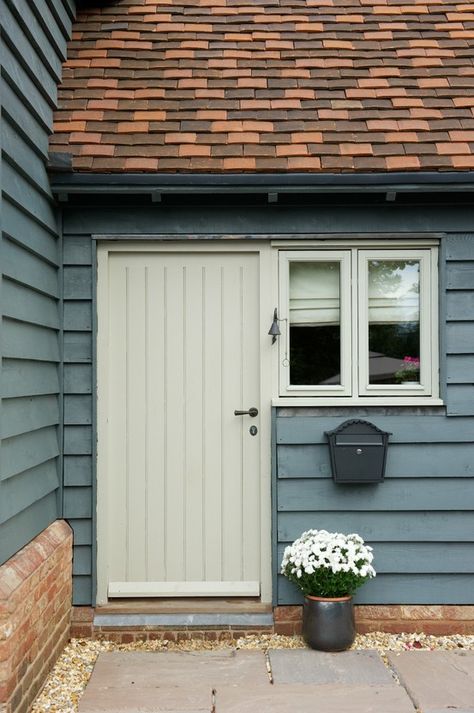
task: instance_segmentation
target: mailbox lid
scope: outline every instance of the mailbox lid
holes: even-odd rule
[[[360,419],[352,419],[345,421],[336,428],[331,431],[327,431],[326,434],[330,440],[331,440],[342,435],[347,436],[353,436],[355,440],[364,436],[373,436],[378,435],[385,441],[391,433],[384,431],[370,422]]]
[[[384,439],[382,434],[343,434],[337,434],[335,437],[335,441],[336,445],[359,446],[384,446]]]

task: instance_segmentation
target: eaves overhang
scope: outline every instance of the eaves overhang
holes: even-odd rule
[[[126,194],[159,196],[167,194],[262,194],[274,195],[294,193],[303,194],[385,193],[389,199],[399,193],[459,193],[474,192],[474,171],[457,172],[324,173],[311,174],[305,173],[174,173],[170,174],[126,173],[115,174],[66,172],[51,173],[50,178],[53,192],[59,200],[67,200],[69,195],[121,195]]]

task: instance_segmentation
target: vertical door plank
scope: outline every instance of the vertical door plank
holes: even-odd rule
[[[107,356],[109,389],[108,390],[108,425],[110,436],[108,440],[108,489],[105,506],[108,512],[107,519],[107,541],[102,546],[106,547],[108,554],[109,580],[126,580],[127,525],[127,454],[126,421],[127,406],[126,397],[127,356],[125,347],[126,343],[127,289],[127,265],[117,257],[112,256],[109,263],[109,352]]]
[[[166,561],[166,526],[168,515],[166,504],[166,486],[165,479],[167,450],[166,385],[168,377],[165,348],[166,315],[167,267],[158,255],[149,258],[147,289],[147,317],[148,330],[147,353],[147,407],[146,411],[147,457],[149,465],[148,495],[146,505],[147,531],[147,578],[156,581],[163,581],[167,580]]]
[[[185,453],[186,457],[185,480],[185,576],[187,581],[202,581],[203,575],[203,363],[203,260],[201,255],[193,255],[186,259],[187,265],[185,273],[184,293],[185,297],[184,313],[185,325],[184,333],[185,367]]]
[[[219,256],[212,256],[212,260],[206,260],[203,282],[203,313],[204,365],[203,420],[204,424],[203,437],[205,482],[203,499],[204,507],[203,517],[204,553],[204,578],[210,581],[218,581],[222,579],[222,511],[221,505],[222,491],[222,466],[224,458],[222,439],[222,410],[221,393],[222,371],[222,325],[223,319],[221,299],[224,281],[224,275]]]
[[[141,260],[132,260],[128,270],[127,293],[127,332],[126,336],[127,364],[127,493],[128,512],[127,525],[127,579],[131,581],[143,581],[146,577],[146,557],[147,543],[146,532],[147,522],[146,513],[148,466],[146,455],[147,451],[146,434],[146,405],[148,397],[146,381],[147,366],[146,362],[147,352],[146,348],[148,337],[146,332],[147,324],[146,285],[148,277],[147,268]]]
[[[242,307],[244,319],[242,365],[245,403],[259,408],[259,416],[255,418],[246,417],[242,443],[243,453],[242,484],[243,518],[242,545],[244,554],[243,579],[249,581],[260,581],[260,453],[261,435],[253,436],[249,433],[249,429],[253,424],[260,430],[261,412],[264,405],[259,403],[260,386],[260,372],[259,363],[260,347],[259,310],[255,308],[259,303],[259,272],[258,257],[249,254],[243,269],[243,303]]]
[[[243,316],[242,312],[243,288],[241,271],[239,263],[239,256],[225,260],[222,301],[223,305],[222,350],[222,376],[221,383],[222,399],[223,459],[222,463],[223,481],[222,485],[223,557],[223,579],[229,581],[239,581],[242,577],[243,564],[242,559],[242,436],[245,416],[234,416],[234,409],[247,409],[250,404],[244,403],[242,361]]]
[[[185,577],[185,452],[184,433],[185,411],[184,376],[184,304],[183,300],[184,282],[184,270],[182,265],[170,259],[168,269],[168,276],[166,294],[166,321],[165,344],[167,371],[166,388],[166,449],[167,453],[166,462],[165,504],[167,512],[166,547],[167,580],[172,581],[183,581]]]

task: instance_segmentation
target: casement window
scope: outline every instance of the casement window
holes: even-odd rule
[[[329,250],[285,250],[280,252],[280,311],[281,337],[279,341],[279,362],[280,396],[306,396],[371,403],[374,399],[391,403],[413,403],[419,399],[438,399],[437,293],[437,247],[390,249],[345,248]]]

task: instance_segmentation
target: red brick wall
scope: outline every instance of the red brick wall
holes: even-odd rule
[[[176,642],[186,641],[192,639],[198,639],[210,641],[225,641],[231,644],[243,636],[250,635],[273,634],[273,626],[252,626],[244,629],[241,625],[225,625],[203,627],[186,625],[178,626],[143,625],[118,627],[114,626],[95,626],[93,622],[94,616],[94,607],[73,607],[71,622],[71,638],[90,638],[100,640],[109,640],[118,643],[130,643],[135,641],[158,640],[166,640]]]
[[[72,531],[65,522],[57,520],[8,561],[0,567],[0,713],[26,713],[32,701],[41,688],[48,673],[68,639],[70,624],[72,581]]]
[[[90,607],[74,607],[72,615],[71,636],[77,638],[107,639],[120,643],[127,643],[137,640],[165,639],[179,641],[194,638],[231,641],[247,634],[275,633],[289,636],[302,634],[302,606],[276,606],[274,610],[274,626],[244,629],[236,627],[227,627],[227,630],[209,627],[204,630],[195,627],[131,626],[122,628],[93,626],[94,609]],[[422,633],[435,635],[474,634],[474,606],[422,605],[360,605],[355,607],[356,628],[358,633],[362,634],[375,631],[382,631],[388,633]]]
[[[389,633],[416,632],[435,635],[468,634],[474,633],[474,606],[424,605],[360,605],[355,607],[356,631],[361,634],[376,631],[381,631]],[[302,613],[302,606],[279,606],[274,609],[275,633],[290,635],[301,633]]]

